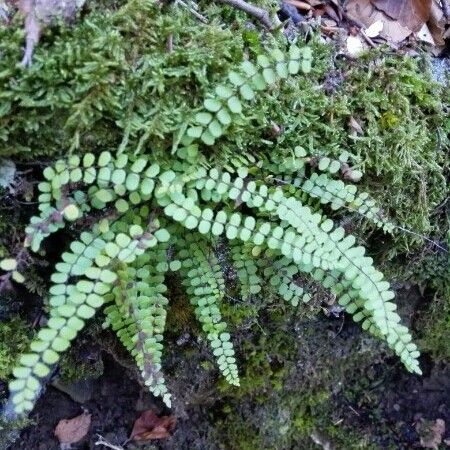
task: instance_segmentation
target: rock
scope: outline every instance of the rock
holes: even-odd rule
[[[87,402],[91,400],[93,396],[96,383],[96,380],[92,379],[88,379],[71,382],[66,383],[59,379],[52,382],[52,386],[60,391],[65,393],[70,396],[72,400],[78,403],[82,404]]]
[[[282,2],[278,14],[281,20],[284,20],[291,19],[294,24],[296,25],[304,20],[304,18],[298,11],[296,7],[288,3],[284,2]]]

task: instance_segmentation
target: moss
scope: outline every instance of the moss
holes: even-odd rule
[[[425,352],[429,352],[432,356],[434,361],[450,361],[450,347],[444,343],[450,342],[450,283],[442,292],[437,292],[434,297],[429,308],[420,320],[420,331],[421,337],[420,342],[420,348]]]
[[[0,83],[2,91],[1,130],[0,140],[4,141],[0,155],[14,155],[29,159],[37,155],[43,158],[62,154],[70,148],[77,148],[82,151],[117,147],[122,142],[133,146],[144,145],[150,137],[153,149],[167,146],[166,140],[183,122],[188,112],[201,101],[200,93],[211,79],[222,76],[230,64],[242,58],[242,37],[216,25],[199,26],[193,17],[183,9],[172,7],[162,10],[155,3],[142,0],[132,0],[119,9],[99,12],[95,9],[87,15],[74,27],[48,30],[36,51],[33,65],[25,71],[16,64],[20,58],[22,33],[18,31],[12,33],[11,28],[0,27],[2,61],[0,63]],[[170,36],[173,47],[170,52],[166,47]]]
[[[259,319],[259,325],[253,324],[250,332],[241,338],[238,331],[233,332],[237,340],[241,339],[237,347],[242,355],[240,366],[241,385],[238,390],[219,381],[221,413],[215,413],[215,425],[218,435],[217,440],[223,444],[223,448],[240,449],[258,448],[272,450],[292,448],[313,449],[318,448],[310,436],[317,434],[328,439],[336,449],[372,449],[372,437],[365,436],[359,425],[354,427],[341,419],[348,414],[348,404],[361,396],[370,384],[368,369],[380,355],[377,345],[370,339],[362,338],[356,327],[346,325],[342,330],[340,322],[326,319],[299,318],[294,310],[283,311],[280,305],[273,304]],[[243,440],[241,426],[245,426],[246,432]],[[350,392],[354,399],[350,401]]]
[[[63,354],[58,365],[59,371],[59,375],[63,382],[68,382],[86,379],[95,379],[100,377],[104,371],[104,366],[101,349],[109,343],[103,344],[103,341],[107,339],[102,333],[102,328],[99,320],[94,320],[78,337],[68,351]],[[111,345],[109,345],[109,350],[114,351]]]
[[[337,98],[347,107],[349,114],[360,122],[364,132],[362,136],[350,138],[352,152],[360,161],[359,165],[368,175],[363,181],[364,187],[380,200],[387,213],[395,218],[400,225],[421,234],[429,235],[439,230],[436,222],[431,215],[446,196],[445,166],[449,164],[444,152],[448,142],[445,131],[445,87],[432,82],[429,70],[424,61],[390,55],[380,51],[346,71],[346,79]],[[387,245],[389,256],[421,240],[400,232],[394,247]]]
[[[12,27],[0,27],[0,85],[2,92],[2,106],[0,112],[0,138],[3,142],[0,156],[16,155],[18,159],[44,159],[76,151],[97,151],[125,146],[149,152],[170,152],[173,137],[202,100],[204,93],[246,54],[256,52],[268,41],[284,42],[281,33],[261,37],[258,31],[247,26],[248,16],[231,8],[208,2],[200,6],[211,22],[207,25],[201,24],[183,7],[163,6],[144,0],[116,1],[105,10],[103,2],[97,0],[75,26],[48,29],[37,49],[32,67],[24,70],[15,63],[20,60],[22,33],[13,28],[21,23],[16,18]],[[314,37],[310,40],[315,60],[313,72],[308,76],[293,79],[251,106],[210,157],[221,165],[249,154],[273,152],[287,154],[299,143],[314,153],[334,156],[347,149],[366,174],[361,186],[380,200],[387,214],[392,215],[401,226],[420,234],[432,234],[439,230],[431,214],[445,197],[444,158],[447,141],[448,122],[443,107],[447,102],[444,86],[432,83],[424,61],[392,55],[384,50],[372,51],[364,58],[354,61],[334,61],[334,50]],[[422,241],[412,234],[400,232],[393,240],[387,240],[380,258],[388,259],[420,246]],[[362,125],[363,135],[353,136],[348,125],[351,116]],[[260,4],[273,12],[278,2],[265,0]],[[282,133],[273,133],[274,123]]]
[[[9,448],[12,443],[17,441],[20,431],[26,427],[33,425],[33,421],[28,418],[22,418],[14,420],[4,420],[4,418],[0,418],[0,448],[5,449]]]
[[[69,352],[65,353],[61,359],[59,365],[60,377],[65,382],[87,379],[98,378],[103,374],[104,368],[102,359],[97,357],[91,361],[76,354],[73,347]]]
[[[19,355],[23,353],[27,349],[30,342],[29,329],[30,331],[28,324],[18,317],[14,317],[4,322],[0,322],[0,380],[6,380],[9,376],[14,366]]]

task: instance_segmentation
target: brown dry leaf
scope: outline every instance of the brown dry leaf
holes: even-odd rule
[[[383,12],[392,19],[399,22],[403,26],[414,32],[418,32],[421,28],[423,24],[427,22],[430,16],[431,8],[431,0],[371,0],[372,4],[379,10]]]
[[[170,432],[174,429],[176,420],[174,416],[165,416],[159,417],[151,410],[145,410],[135,422],[131,433],[130,438],[136,441],[145,441],[157,439],[163,439],[170,436]]]
[[[416,429],[420,436],[420,443],[422,447],[437,450],[442,441],[442,438],[445,432],[445,422],[441,419],[437,419],[434,423],[432,422],[423,420],[416,425]]]
[[[91,424],[91,415],[85,411],[80,415],[71,419],[62,419],[57,425],[54,432],[55,435],[58,439],[61,444],[70,444],[75,443],[81,440],[87,434]]]
[[[408,28],[403,26],[397,21],[392,19],[373,5],[370,0],[347,0],[345,7],[346,14],[348,18],[356,23],[368,28],[376,22],[382,21],[383,25],[380,36],[393,43],[397,43],[401,42],[409,36],[413,32]]]

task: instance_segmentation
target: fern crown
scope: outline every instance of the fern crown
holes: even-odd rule
[[[96,221],[89,231],[84,231],[61,256],[52,275],[48,298],[49,316],[47,324],[41,329],[13,372],[15,378],[10,384],[11,398],[16,414],[24,414],[32,409],[43,382],[86,322],[102,308],[105,315],[104,327],[111,327],[134,358],[150,391],[170,406],[170,396],[161,369],[163,339],[168,301],[166,279],[174,273],[179,275],[222,374],[229,383],[239,386],[237,362],[230,334],[219,310],[227,286],[218,259],[218,244],[227,239],[229,258],[235,267],[243,298],[260,293],[263,279],[268,288],[294,306],[308,302],[311,297],[297,280],[307,274],[337,297],[339,303],[364,329],[387,342],[409,371],[420,373],[417,348],[396,311],[393,291],[353,236],[324,215],[321,210],[345,208],[364,216],[385,231],[391,232],[394,226],[382,216],[380,209],[366,193],[358,193],[353,181],[359,181],[361,173],[350,168],[346,152],[337,160],[308,154],[300,145],[282,160],[259,155],[257,160],[250,153],[222,168],[210,167],[207,158],[198,149],[214,145],[240,117],[247,103],[254,101],[256,94],[301,71],[307,73],[311,66],[311,49],[292,46],[286,53],[276,49],[257,57],[256,62],[245,61],[204,100],[203,107],[174,139],[173,156],[150,156],[121,149],[115,153],[105,151],[99,155],[71,156],[46,168],[43,173],[45,180],[39,184],[39,215],[32,218],[27,228],[24,247],[37,252],[46,237],[72,222],[81,223],[88,215]],[[17,281],[21,269],[14,264],[5,265]]]

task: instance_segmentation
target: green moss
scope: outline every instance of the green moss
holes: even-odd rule
[[[371,436],[365,436],[361,429],[341,420],[348,415],[348,403],[358,400],[349,400],[350,393],[357,399],[370,385],[365,372],[373,363],[375,354],[380,355],[374,342],[360,337],[359,331],[352,327],[339,333],[339,324],[323,319],[299,318],[294,310],[283,311],[281,305],[273,304],[251,328],[250,339],[248,333],[238,346],[242,355],[240,376],[241,384],[240,389],[232,388],[219,381],[221,412],[216,414],[215,425],[218,437],[224,448],[243,449],[257,448],[274,450],[290,448],[318,449],[311,436],[318,435],[332,443],[335,449],[374,449]],[[242,439],[241,423],[247,429]],[[239,339],[239,335],[236,330],[233,334]]]
[[[76,353],[76,347],[72,347],[70,351],[63,355],[59,364],[60,376],[64,382],[76,381],[78,380],[99,378],[103,374],[104,368],[102,359],[98,357],[92,361],[88,361]]]
[[[13,28],[21,23],[17,17],[11,27],[0,27],[0,86],[2,93],[2,106],[0,110],[0,138],[3,142],[0,154],[25,159],[54,157],[72,151],[97,151],[127,146],[147,152],[170,151],[173,137],[199,104],[212,83],[218,80],[247,53],[254,53],[269,40],[283,41],[281,33],[260,37],[259,31],[244,25],[251,19],[242,12],[209,2],[200,5],[210,24],[201,24],[185,8],[170,6],[162,7],[147,0],[132,0],[112,3],[106,10],[102,1],[92,2],[91,8],[74,26],[46,30],[35,54],[33,65],[26,70],[18,66],[23,38],[22,33]],[[444,158],[449,124],[442,107],[447,102],[445,87],[432,83],[424,61],[393,55],[383,50],[371,51],[366,58],[333,62],[333,48],[320,44],[314,36],[311,41],[315,62],[313,71],[309,76],[292,79],[275,92],[257,101],[211,155],[219,164],[250,154],[275,152],[287,155],[298,144],[308,147],[311,153],[337,155],[344,149],[352,154],[358,166],[366,172],[362,187],[380,199],[387,214],[393,216],[401,226],[420,234],[431,235],[439,229],[432,217],[433,211],[445,197]],[[423,242],[414,235],[401,232],[387,244],[380,257],[389,259]],[[359,122],[363,130],[363,135],[353,136],[348,124],[351,117]],[[277,1],[263,0],[260,5],[274,12]]]
[[[431,216],[434,210],[445,198],[446,188],[444,168],[449,163],[445,156],[445,149],[448,145],[445,130],[444,97],[445,87],[432,82],[425,61],[388,55],[380,51],[350,68],[346,67],[346,82],[342,85],[338,96],[341,106],[345,105],[350,115],[360,122],[364,132],[362,136],[348,139],[353,153],[359,158],[361,167],[368,175],[362,183],[374,196],[379,198],[387,213],[396,219],[400,225],[421,234],[429,235],[438,230],[436,222]],[[405,234],[388,252],[393,256],[401,248],[406,248],[419,239]]]
[[[95,10],[84,17],[77,26],[45,31],[46,35],[36,50],[32,66],[25,70],[16,64],[20,60],[22,32],[12,32],[10,27],[0,27],[0,50],[2,54],[0,65],[0,83],[2,92],[1,125],[0,139],[4,142],[0,155],[17,155],[24,158],[56,156],[76,147],[82,151],[117,147],[122,143],[135,147],[145,145],[151,137],[152,148],[165,147],[167,136],[176,131],[186,116],[201,100],[200,92],[211,79],[223,75],[231,63],[242,59],[242,37],[216,25],[199,26],[195,19],[183,9],[172,7],[161,10],[157,3],[144,0],[132,0],[119,9],[99,12]],[[167,49],[169,37],[173,48]]]
[[[422,351],[429,352],[435,361],[450,361],[450,348],[446,343],[450,342],[450,284],[441,292],[436,293],[429,308],[422,317],[420,321],[420,327],[421,333],[420,346]]]
[[[0,323],[0,380],[7,380],[14,366],[19,355],[23,353],[27,349],[30,342],[30,338],[29,334],[30,328],[23,320],[17,317],[15,317]]]

